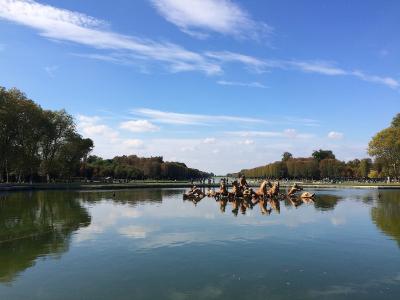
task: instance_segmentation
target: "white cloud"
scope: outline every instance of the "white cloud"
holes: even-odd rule
[[[98,50],[99,53],[87,54],[80,54],[83,56],[115,63],[130,64],[139,64],[141,70],[148,72],[144,64],[156,62],[164,66],[171,72],[197,71],[210,75],[217,75],[223,73],[222,64],[227,63],[240,63],[246,66],[250,70],[261,73],[273,68],[284,70],[298,70],[304,72],[321,74],[331,76],[351,76],[364,81],[384,85],[393,89],[400,89],[400,83],[397,79],[387,76],[370,75],[362,71],[352,71],[336,67],[330,63],[317,61],[275,60],[261,59],[248,55],[226,51],[206,52],[197,52],[188,50],[176,44],[168,42],[160,42],[117,33],[112,31],[106,22],[81,13],[59,8],[29,0],[0,0],[0,18],[35,29],[42,36],[52,40],[72,42]],[[221,10],[217,9],[213,12],[218,15],[222,10],[228,19],[221,18],[222,24],[215,31],[241,35],[245,32],[258,32],[254,28],[255,24],[239,7],[229,0],[195,0],[197,4],[203,8],[208,6],[204,3],[226,8]],[[195,1],[173,0],[154,0],[156,7],[159,3],[164,8],[171,7],[182,16],[186,10],[190,11],[188,19],[194,18],[194,23],[179,23],[177,19],[172,19],[183,28],[187,25],[187,30],[193,32],[192,28],[202,23],[191,14],[201,16],[202,12],[194,12],[188,3]],[[210,26],[210,31],[213,23],[221,17],[206,17],[203,26]],[[232,24],[228,21],[232,12],[232,6],[234,12],[235,20]]]
[[[312,138],[314,135],[306,133],[299,133],[294,129],[287,129],[281,132],[277,131],[232,131],[226,132],[229,134],[234,136],[245,137],[255,137],[274,138],[289,138],[291,139],[296,138],[300,138],[305,139]]]
[[[240,143],[238,144],[246,145],[250,145],[254,144],[254,140],[248,139],[247,139],[243,141],[238,142]]]
[[[329,139],[338,140],[342,139],[344,135],[342,135],[344,134],[339,132],[333,131],[332,131],[328,133],[328,137]]]
[[[282,136],[282,132],[268,131],[231,131],[226,133],[236,136],[245,137],[280,137]]]
[[[257,40],[270,34],[274,30],[265,23],[253,21],[248,13],[232,1],[228,0],[151,0],[154,6],[157,10],[167,21],[172,23],[177,26],[180,30],[192,36],[202,39],[207,38],[210,32],[215,32],[221,34],[233,36],[237,38],[248,38]]]
[[[400,82],[393,78],[387,76],[383,76],[369,75],[361,71],[351,71],[336,67],[324,62],[309,62],[293,61],[288,63],[305,72],[316,73],[332,76],[344,75],[348,76],[352,76],[360,79],[364,81],[380,84],[384,85],[393,89],[396,89],[400,87]]]
[[[125,129],[132,132],[154,132],[159,130],[160,128],[147,120],[129,120],[131,121],[127,121],[120,123],[120,127],[121,129]]]
[[[276,67],[276,62],[270,61],[272,62],[267,62],[261,59],[251,56],[233,52],[227,51],[221,51],[217,52],[206,52],[205,55],[210,58],[214,59],[223,63],[233,62],[236,63],[240,63],[252,70],[259,73],[265,72],[268,67]]]
[[[153,122],[170,124],[183,125],[206,125],[211,123],[222,122],[232,122],[255,123],[263,123],[264,121],[260,119],[241,117],[221,115],[212,115],[190,114],[179,113],[173,112],[163,111],[145,108],[140,108],[132,111],[133,114],[144,116],[151,119]]]
[[[110,142],[116,142],[119,137],[119,133],[115,130],[108,126],[104,124],[99,124],[101,118],[97,116],[91,116],[93,117],[82,115],[77,115],[77,129],[82,132],[84,136],[95,140],[99,137],[105,138]]]
[[[217,81],[217,84],[223,85],[234,86],[253,87],[254,88],[266,88],[268,87],[263,84],[258,82],[236,82],[230,81],[221,80]]]
[[[38,3],[30,0],[0,0],[0,18],[33,28],[39,31],[42,36],[51,39],[73,42],[98,49],[107,49],[112,51],[116,51],[128,58],[151,60],[166,63],[172,72],[187,71],[197,70],[209,74],[216,74],[221,72],[220,66],[213,63],[202,55],[198,53],[186,50],[178,45],[166,42],[162,43],[146,39],[141,39],[136,37],[124,35],[113,32],[108,29],[105,22],[94,18],[87,15]]]
[[[383,77],[372,75],[368,75],[360,71],[355,71],[351,73],[352,75],[357,77],[365,81],[381,84],[385,85],[393,89],[396,89],[400,87],[400,82],[390,77]]]
[[[290,123],[297,124],[312,127],[316,127],[320,126],[320,121],[318,120],[307,118],[289,117],[283,117]]]
[[[251,70],[260,73],[273,69],[290,70],[295,70],[307,73],[314,73],[329,76],[352,76],[365,81],[384,85],[393,89],[396,89],[400,87],[400,82],[392,77],[384,76],[369,75],[361,71],[352,71],[337,67],[333,63],[316,60],[314,61],[286,60],[262,59],[251,56],[233,52],[225,51],[221,51],[219,52],[206,52],[205,56],[212,58],[223,63],[233,62],[240,63],[244,65]]]
[[[142,140],[138,139],[128,139],[123,141],[123,145],[127,147],[126,148],[130,149],[133,148],[141,148],[144,144],[144,142]]]
[[[216,142],[216,139],[214,138],[205,138],[203,141],[204,144],[212,144]]]
[[[318,73],[320,74],[333,76],[338,75],[347,75],[347,73],[344,69],[337,68],[325,62],[317,62],[319,61],[314,62],[294,61],[288,61],[284,63],[289,66],[292,66],[305,72],[314,73]]]
[[[128,155],[134,152],[135,154],[145,149],[145,143],[139,139],[133,139],[122,136],[120,132],[109,125],[105,124],[105,120],[98,116],[93,116],[77,115],[77,130],[85,137],[91,138],[94,142],[95,147],[94,152],[95,154],[106,158],[110,158],[119,155]]]

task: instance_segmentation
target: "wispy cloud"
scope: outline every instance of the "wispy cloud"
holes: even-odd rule
[[[165,67],[171,72],[197,71],[209,75],[223,74],[223,65],[227,63],[239,63],[254,72],[261,73],[275,69],[290,71],[294,70],[330,76],[347,76],[357,78],[364,81],[383,85],[395,89],[400,89],[400,80],[391,77],[369,74],[363,71],[338,67],[333,63],[316,60],[309,61],[259,58],[253,56],[227,51],[192,51],[171,42],[161,42],[118,33],[111,30],[110,25],[106,22],[81,13],[43,4],[30,0],[0,0],[0,18],[35,29],[41,36],[53,40],[76,43],[94,49],[97,53],[83,54],[74,54],[94,59],[123,64],[148,64],[157,63]],[[228,0],[198,0],[194,1],[172,0],[154,0],[153,4],[181,28],[190,31],[207,28],[207,30],[246,37],[249,31],[257,35],[256,24],[239,6]],[[211,10],[201,18],[204,10],[215,6],[216,10]],[[170,13],[165,10],[170,7],[174,8]],[[195,9],[196,5],[201,8],[199,12]],[[184,16],[185,20],[181,22],[179,18]],[[235,16],[232,20],[230,15]]]
[[[303,133],[298,133],[297,130],[293,129],[287,129],[283,131],[228,131],[227,133],[234,136],[244,137],[248,137],[275,138],[299,138],[306,139],[314,137],[314,135],[313,134]]]
[[[329,139],[338,140],[342,139],[344,135],[343,133],[334,131],[332,131],[328,133],[328,137]]]
[[[34,1],[26,0],[0,0],[0,18],[33,28],[39,31],[42,36],[51,39],[66,41],[77,43],[98,49],[107,49],[113,51],[119,51],[120,55],[140,57],[143,59],[166,63],[172,72],[187,71],[199,71],[209,74],[215,74],[221,72],[220,66],[211,62],[202,55],[198,53],[187,50],[180,46],[172,43],[155,41],[116,33],[108,29],[106,22],[94,18],[87,15],[38,3]]]
[[[205,56],[206,56],[222,63],[240,63],[250,70],[259,73],[267,72],[273,69],[278,69],[288,71],[294,70],[295,71],[300,71],[306,73],[312,73],[330,76],[350,76],[355,77],[364,81],[380,84],[384,85],[393,89],[396,89],[400,87],[400,81],[388,76],[367,75],[365,72],[348,70],[338,67],[334,63],[318,60],[305,61],[297,60],[292,60],[264,59],[238,53],[227,51],[221,51],[219,52],[205,52]]]
[[[307,62],[303,61],[283,61],[282,63],[282,67],[292,67],[296,69],[298,69],[305,72],[314,73],[318,73],[320,74],[333,76],[338,75],[345,75],[348,73],[344,70],[336,67],[331,64],[326,62],[316,61]]]
[[[288,116],[283,118],[290,124],[303,125],[303,126],[316,127],[320,126],[320,121],[315,119],[307,118],[305,118],[293,117]]]
[[[253,71],[260,73],[265,72],[270,67],[275,67],[276,62],[271,62],[269,63],[261,59],[251,56],[233,52],[227,51],[221,51],[213,52],[207,51],[209,52],[205,52],[205,56],[216,60],[222,63],[240,63],[244,65]]]
[[[396,89],[400,87],[400,82],[390,77],[384,77],[372,75],[365,74],[364,72],[358,71],[354,71],[350,74],[365,81],[366,81],[374,83],[382,84],[394,89]]]
[[[120,128],[123,129],[133,132],[138,132],[136,133],[143,132],[153,132],[158,131],[161,129],[159,127],[153,124],[147,120],[129,120],[131,121],[127,121],[120,123]]]
[[[152,4],[157,10],[167,21],[177,26],[182,31],[197,38],[203,39],[208,37],[211,32],[227,35],[242,39],[252,39],[259,40],[269,35],[273,32],[273,28],[265,23],[254,21],[249,14],[242,8],[231,0],[193,0],[189,1],[181,0],[151,0]]]
[[[313,73],[317,73],[325,75],[334,76],[352,76],[365,81],[384,85],[393,89],[396,89],[400,87],[400,82],[392,77],[384,76],[370,75],[358,70],[353,71],[340,68],[328,63],[319,61],[309,62],[291,61],[287,64],[306,72]]]
[[[233,116],[219,115],[213,115],[191,114],[180,113],[164,111],[157,110],[145,108],[133,109],[132,112],[133,114],[142,116],[146,117],[150,119],[154,122],[160,123],[182,125],[205,125],[214,123],[219,122],[231,122],[254,123],[263,123],[266,121],[259,119]]]
[[[267,86],[259,82],[240,82],[230,81],[220,80],[216,83],[220,85],[237,86],[247,87],[258,88],[268,88]]]

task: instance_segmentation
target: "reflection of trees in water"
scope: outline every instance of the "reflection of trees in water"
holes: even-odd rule
[[[89,226],[91,220],[90,216],[85,208],[83,208],[77,199],[77,193],[47,191],[43,192],[25,193],[25,192],[5,194],[0,195],[0,281],[6,282],[10,281],[20,272],[33,265],[36,259],[41,256],[52,254],[60,254],[68,250],[71,233],[81,227]]]
[[[396,240],[400,247],[400,194],[398,190],[394,190],[390,191],[388,190],[386,191],[380,191],[380,196],[376,202],[376,206],[371,209],[371,216],[372,220],[381,231],[387,235],[390,236]]]
[[[325,211],[329,210],[333,210],[335,208],[339,201],[343,199],[343,197],[340,197],[336,195],[330,194],[328,195],[318,195],[314,201],[314,207],[318,210]]]
[[[142,202],[149,203],[161,203],[164,196],[165,197],[169,197],[182,194],[182,190],[172,190],[152,189],[135,189],[129,190],[107,191],[96,191],[82,192],[78,195],[83,201],[92,202],[97,202],[105,200],[111,200],[122,204],[126,204],[135,205]]]
[[[331,194],[327,195],[328,194],[319,194],[313,199],[314,205],[314,207],[318,210],[322,211],[333,210],[339,201],[343,199],[343,197]],[[305,201],[302,201],[300,197],[295,197],[291,198],[288,198],[284,199],[284,203],[286,207],[298,206],[302,205]]]

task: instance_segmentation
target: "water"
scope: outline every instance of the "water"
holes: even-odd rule
[[[244,213],[233,214],[231,204],[227,205],[224,214],[214,199],[206,198],[196,204],[182,200],[183,189],[145,189],[125,191],[106,191],[70,192],[66,191],[6,193],[0,195],[0,299],[221,299],[400,299],[400,191],[381,191],[379,196],[377,190],[316,190],[317,196],[315,203],[306,203],[296,207],[285,201],[280,202],[280,214],[276,209],[263,215],[258,205]]]

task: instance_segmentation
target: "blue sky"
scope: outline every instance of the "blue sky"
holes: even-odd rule
[[[97,1],[92,0],[44,1],[0,0],[0,86],[19,88],[44,108],[55,109],[64,108],[76,118],[78,129],[83,136],[93,138],[96,147],[93,153],[106,157],[124,154],[163,155],[166,160],[179,160],[199,169],[222,173],[260,165],[279,159],[284,151],[290,151],[296,156],[309,156],[313,149],[331,148],[340,160],[365,157],[368,141],[378,131],[387,126],[400,107],[400,40],[397,32],[400,27],[400,3],[396,1],[333,1],[179,0]]]

